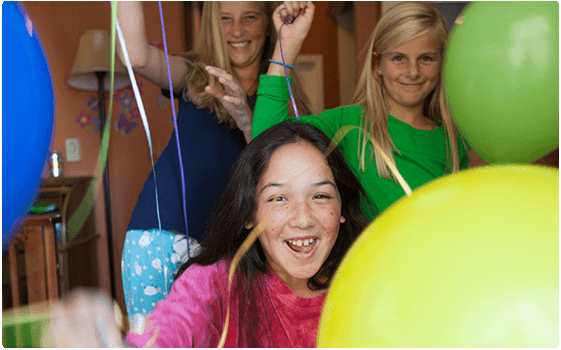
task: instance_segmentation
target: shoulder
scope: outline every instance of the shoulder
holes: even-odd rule
[[[360,119],[362,115],[362,106],[358,105],[346,105],[348,106],[344,106],[336,108],[331,110],[333,112],[341,115],[341,117],[347,119],[347,121],[353,121],[360,120]]]
[[[348,105],[327,110],[323,112],[319,115],[322,120],[326,121],[331,120],[335,122],[338,126],[349,125],[353,125],[357,126],[360,125],[360,120],[362,113],[362,107],[359,105]]]
[[[194,264],[188,267],[181,275],[176,282],[182,282],[188,279],[199,279],[203,280],[208,279],[212,279],[216,277],[220,277],[226,274],[227,276],[230,263],[225,258],[213,264],[204,266],[202,265]]]

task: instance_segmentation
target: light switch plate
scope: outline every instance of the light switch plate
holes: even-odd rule
[[[81,157],[80,140],[78,139],[71,139],[67,138],[66,140],[65,138],[66,154],[66,161],[69,162],[77,162],[81,161]]]

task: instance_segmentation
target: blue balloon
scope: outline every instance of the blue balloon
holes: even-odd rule
[[[31,207],[35,198],[52,139],[54,119],[54,94],[50,71],[39,36],[34,25],[22,4],[14,1],[2,2],[2,248],[3,254],[14,237],[25,214]]]

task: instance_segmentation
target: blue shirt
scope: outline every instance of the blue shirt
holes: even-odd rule
[[[228,131],[223,123],[219,124],[213,113],[206,109],[197,109],[195,105],[179,97],[178,126],[185,180],[188,229],[189,236],[201,242],[213,211],[228,181],[230,170],[246,144],[243,134],[239,129]],[[184,222],[181,177],[175,132],[173,132],[169,142],[155,165],[162,229],[175,231],[183,234],[187,233]],[[138,199],[127,229],[149,229],[158,228],[153,172],[150,172]]]

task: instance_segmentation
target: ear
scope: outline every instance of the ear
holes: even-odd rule
[[[244,227],[249,230],[253,228],[254,227],[253,220],[251,217],[245,224]]]
[[[342,215],[340,218],[340,223],[344,223],[346,220]]]
[[[375,51],[371,54],[373,55],[372,62],[372,68],[376,74],[380,75],[381,76],[382,74],[380,66],[380,57]]]

